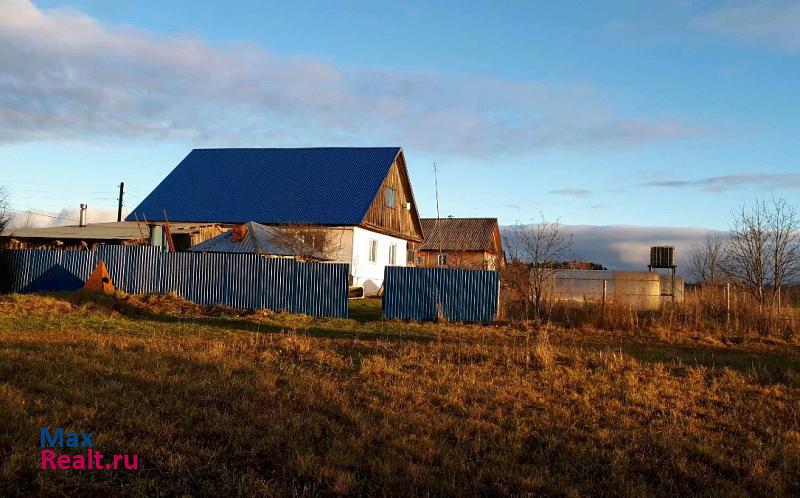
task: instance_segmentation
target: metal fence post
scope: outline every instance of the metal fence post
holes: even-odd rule
[[[726,306],[726,326],[729,325],[730,319],[730,282],[726,282],[725,290]]]

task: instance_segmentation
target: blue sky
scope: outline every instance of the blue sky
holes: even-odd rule
[[[126,181],[130,209],[194,147],[354,145],[400,145],[405,149],[417,201],[424,216],[435,215],[432,163],[438,162],[442,215],[498,217],[504,225],[545,215],[568,224],[726,228],[731,208],[774,191],[800,204],[800,167],[796,152],[800,137],[800,6],[795,2],[466,2],[343,2],[269,2],[129,1],[7,0],[0,5],[0,45],[11,49],[0,54],[0,182],[10,190],[12,207],[71,218],[78,204],[86,201],[97,218],[114,212],[117,182]]]

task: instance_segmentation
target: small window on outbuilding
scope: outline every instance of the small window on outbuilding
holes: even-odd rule
[[[438,254],[437,255],[437,266],[447,266],[448,262],[447,254],[445,253],[440,253]]]
[[[396,265],[397,248],[397,244],[391,244],[389,248],[389,265]]]
[[[390,187],[385,187],[385,203],[386,207],[391,208],[395,208],[396,204],[396,190]]]

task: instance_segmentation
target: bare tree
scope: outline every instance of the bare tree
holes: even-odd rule
[[[785,199],[773,197],[770,201],[758,200],[749,208],[744,206],[734,214],[734,219],[731,225],[731,237],[729,246],[727,270],[730,275],[748,288],[761,305],[765,304],[770,288],[772,301],[776,303],[779,298],[781,287],[800,274],[800,221],[796,209],[787,203]]]
[[[571,237],[565,236],[558,221],[549,222],[542,216],[541,221],[535,224],[527,225],[516,224],[505,236],[504,244],[508,252],[508,262],[504,271],[504,280],[525,303],[527,317],[532,309],[534,318],[541,318],[546,287],[558,270],[558,263],[566,258],[571,244]]]
[[[727,270],[729,275],[740,282],[750,291],[760,304],[764,304],[766,288],[768,284],[767,277],[769,258],[768,250],[769,242],[767,207],[763,200],[757,200],[752,207],[742,206],[738,211],[734,212],[734,217],[731,223]]]
[[[287,226],[277,227],[272,237],[272,243],[286,249],[298,259],[311,260],[327,259],[336,260],[342,248],[343,231],[335,228],[323,228],[297,224]]]
[[[0,186],[0,234],[2,234],[8,227],[10,223],[10,218],[8,204],[8,196],[6,188],[4,186]]]
[[[783,198],[772,197],[767,214],[767,226],[770,236],[769,252],[771,268],[772,302],[780,307],[780,292],[783,285],[794,280],[800,273],[800,221],[796,209]]]
[[[724,278],[724,266],[726,254],[726,244],[722,237],[718,234],[710,234],[700,243],[691,248],[688,255],[689,259],[688,271],[689,275],[694,281],[704,284],[716,284],[721,282]]]

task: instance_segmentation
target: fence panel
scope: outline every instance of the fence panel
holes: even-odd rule
[[[386,266],[384,280],[383,310],[384,317],[391,319],[412,319],[424,321],[436,320],[440,314],[449,321],[464,322],[489,322],[495,319],[498,311],[499,289],[499,274],[493,271],[441,268],[422,268]]]
[[[10,265],[14,279],[10,289],[15,292],[59,291],[80,289],[100,260],[104,261],[112,281],[117,288],[130,294],[175,292],[186,299],[202,305],[222,304],[238,308],[261,308],[307,314],[313,316],[347,317],[347,289],[349,265],[337,263],[301,263],[291,259],[271,259],[249,254],[186,253],[166,253],[155,247],[101,246],[97,252],[84,251],[14,250],[0,251],[4,260]]]
[[[347,316],[348,298],[348,284],[349,266],[345,264],[317,264],[304,271],[300,263],[289,260],[294,267],[297,288],[301,291],[294,293],[294,309],[298,312],[309,314],[308,311],[320,316]]]
[[[62,255],[60,251],[56,252],[48,251],[25,250],[11,256],[13,263],[19,267],[19,271],[15,273],[14,291],[21,292],[53,291],[74,290],[80,288],[88,277],[95,264],[93,256],[88,254]]]

